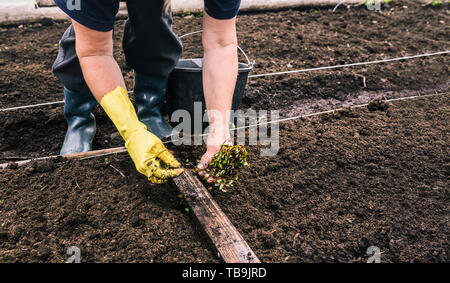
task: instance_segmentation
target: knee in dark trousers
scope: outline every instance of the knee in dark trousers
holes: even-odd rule
[[[129,18],[125,25],[123,41],[123,46],[126,62],[128,66],[143,75],[167,78],[175,66],[182,52],[182,46],[180,41],[176,35],[172,32],[172,17],[171,12],[167,13],[163,13],[163,8],[164,0],[128,0],[127,3]],[[55,75],[63,84],[67,88],[73,91],[83,91],[88,88],[84,79],[76,52],[75,45],[75,32],[72,24],[65,32],[61,40],[58,55],[53,65],[52,70]]]
[[[176,35],[172,32],[172,17],[170,9],[163,12],[164,0],[128,0],[127,3],[129,19],[126,22],[123,41],[123,47],[127,65],[135,70],[135,77],[134,94],[136,101],[138,119],[146,125],[148,130],[161,138],[169,137],[172,133],[173,129],[162,117],[161,110],[165,101],[166,88],[169,75],[175,66],[182,52],[182,48],[181,43]]]
[[[52,70],[55,75],[62,83],[66,88],[76,92],[81,91],[85,91],[89,89],[84,79],[80,65],[79,60],[76,53],[75,40],[75,32],[73,26],[74,25],[70,25],[63,35],[60,42],[58,55],[53,65]]]
[[[123,48],[125,55],[127,65],[139,73],[147,76],[168,77],[178,61],[182,51],[182,46],[180,41],[177,36],[173,33],[172,26],[172,17],[171,12],[165,13],[163,10],[164,0],[127,0],[127,5],[129,18],[125,25],[123,44]]]

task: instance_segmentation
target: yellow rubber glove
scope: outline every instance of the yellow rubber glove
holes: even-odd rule
[[[166,182],[168,178],[172,178],[180,175],[184,170],[181,165],[165,147],[162,143],[160,139],[153,134],[147,131],[146,125],[139,121],[134,108],[125,89],[119,86],[115,89],[104,96],[100,103],[103,108],[118,130],[125,141],[125,146],[128,152],[135,164],[137,170],[148,178],[149,181],[160,184]],[[175,169],[162,168],[160,161],[164,162],[167,166]]]

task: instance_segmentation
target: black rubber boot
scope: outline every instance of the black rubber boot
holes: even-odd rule
[[[151,76],[147,76],[135,72],[135,82],[134,93],[137,109],[137,115],[140,121],[146,125],[148,130],[160,138],[165,138],[171,136],[173,129],[163,118],[161,112],[161,108],[164,104],[167,84],[168,79]]]
[[[66,134],[64,143],[60,152],[61,155],[71,154],[75,153],[91,151],[92,149],[92,143],[96,130],[96,124],[94,115],[92,113],[93,108],[98,104],[92,93],[88,90],[78,92],[74,92],[64,87],[65,106],[64,112],[68,125],[68,129]]]

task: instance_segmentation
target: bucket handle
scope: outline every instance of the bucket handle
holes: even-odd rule
[[[242,48],[238,45],[237,47],[238,49],[244,56],[247,61],[247,63],[248,67],[252,67],[254,63],[255,62],[251,62],[249,58]],[[204,32],[202,31],[204,30],[200,30],[198,31],[192,32],[179,36],[180,39],[184,37],[185,37],[196,34]]]

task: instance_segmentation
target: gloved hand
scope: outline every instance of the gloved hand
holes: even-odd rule
[[[148,131],[145,125],[139,121],[134,108],[125,89],[119,86],[115,89],[104,96],[101,101],[100,104],[113,122],[121,135],[125,141],[125,145],[138,171],[146,176],[150,182],[160,184],[166,182],[168,178],[178,177],[184,170],[181,165],[165,147],[162,143],[160,139]],[[163,167],[161,161],[167,165]]]

